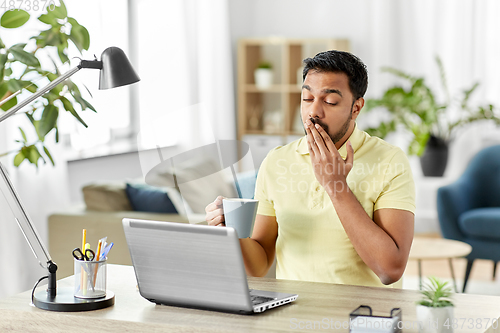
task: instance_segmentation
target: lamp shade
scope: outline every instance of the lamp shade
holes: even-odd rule
[[[103,51],[101,56],[102,68],[100,71],[100,78],[99,89],[108,89],[131,84],[139,81],[140,79],[133,68],[125,54],[120,48],[114,47],[109,47]]]

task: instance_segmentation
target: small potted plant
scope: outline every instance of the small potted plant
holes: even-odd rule
[[[258,66],[254,73],[256,86],[260,89],[267,89],[272,85],[273,79],[273,74],[272,65],[270,62],[266,61],[261,61],[258,65]]]
[[[416,311],[421,333],[430,333],[453,332],[453,313],[454,305],[451,300],[453,292],[447,281],[442,281],[434,277],[429,277],[429,283],[424,284],[423,290],[421,292],[423,298],[416,302],[417,306]]]

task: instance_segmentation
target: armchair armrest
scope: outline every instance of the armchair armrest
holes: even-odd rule
[[[438,217],[443,237],[449,239],[462,240],[466,237],[459,228],[458,225],[458,217],[464,212],[474,208],[475,206],[474,192],[474,187],[471,181],[462,177],[455,182],[449,185],[445,186],[439,188],[437,194],[437,203]]]

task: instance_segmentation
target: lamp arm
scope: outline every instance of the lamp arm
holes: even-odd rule
[[[26,99],[5,112],[0,118],[0,123],[24,107],[32,102],[64,81],[77,72],[83,67],[77,66],[59,77],[44,87],[40,89],[35,93]],[[20,92],[16,92],[17,95]]]
[[[52,261],[51,257],[46,247],[42,241],[35,227],[31,222],[31,220],[27,214],[26,210],[20,199],[20,198],[11,181],[4,166],[0,162],[0,181],[4,181],[0,185],[0,194],[2,191],[6,201],[15,217],[15,219],[31,249],[35,257],[39,260],[41,265],[45,268],[43,265],[41,256],[43,256],[45,263]],[[34,239],[35,244],[31,244]]]

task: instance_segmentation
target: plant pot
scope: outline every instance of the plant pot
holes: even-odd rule
[[[446,332],[448,333],[453,332],[453,306],[434,308],[436,307],[429,307],[421,305],[417,305],[416,308],[417,319],[420,333],[442,333]]]
[[[448,143],[444,140],[438,137],[431,135],[427,143],[425,150],[423,154],[420,158],[420,162],[424,176],[431,177],[442,177],[445,171],[447,163],[448,157]]]
[[[272,86],[273,78],[273,72],[271,69],[261,68],[257,68],[254,73],[255,83],[258,89],[266,89]]]

